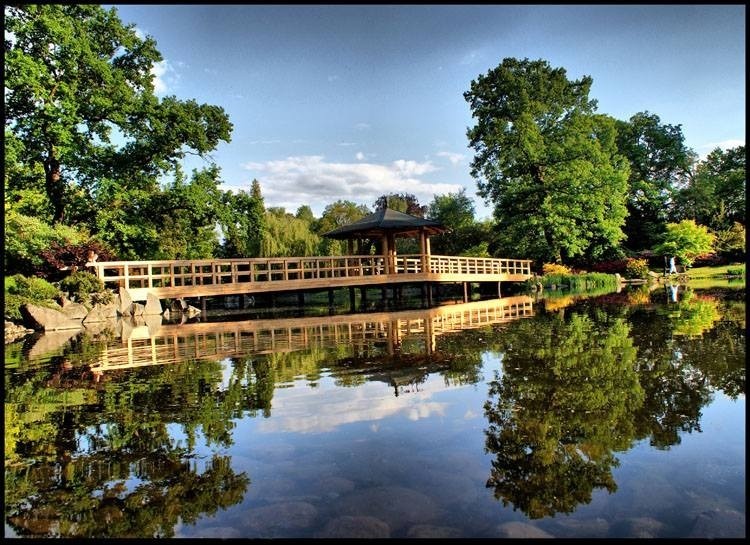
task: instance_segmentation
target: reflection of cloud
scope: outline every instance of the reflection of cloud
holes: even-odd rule
[[[417,420],[434,416],[444,416],[447,404],[431,401],[432,393],[446,389],[445,383],[440,376],[435,376],[420,385],[420,391],[396,397],[391,387],[374,381],[354,388],[338,388],[328,391],[325,396],[321,396],[318,390],[300,387],[275,391],[273,403],[274,418],[262,421],[259,425],[262,432],[275,432],[317,433],[331,431],[340,426],[360,422],[371,422],[370,429],[376,432],[379,426],[374,422],[393,416],[402,415],[411,420]]]
[[[399,160],[386,165],[363,162],[349,163],[338,163],[326,162],[322,156],[297,156],[275,161],[246,163],[243,167],[254,172],[254,177],[262,181],[264,198],[268,204],[292,207],[300,203],[325,202],[340,199],[349,199],[359,202],[374,201],[383,194],[408,192],[414,194],[420,201],[428,202],[437,194],[444,194],[458,191],[461,186],[457,184],[437,183],[426,180],[422,176],[439,170],[430,162],[420,162],[408,160]]]
[[[371,125],[367,123],[362,122],[356,124],[355,127],[358,130],[367,130],[371,128]]]

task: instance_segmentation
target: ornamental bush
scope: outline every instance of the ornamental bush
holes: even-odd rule
[[[542,269],[543,275],[568,275],[572,274],[571,269],[565,266],[560,264],[550,263],[544,263]]]
[[[10,320],[19,321],[23,320],[20,311],[20,307],[26,303],[31,303],[43,306],[49,306],[54,307],[54,300],[60,293],[56,287],[42,278],[34,277],[26,277],[20,274],[17,274],[5,279],[4,308],[4,316]]]
[[[647,261],[645,259],[627,258],[624,269],[624,274],[626,278],[647,278],[649,270]]]
[[[94,274],[84,271],[76,271],[60,281],[60,289],[74,297],[79,301],[86,301],[91,294],[100,292],[104,290],[103,282]]]

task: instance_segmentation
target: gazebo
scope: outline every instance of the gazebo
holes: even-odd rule
[[[449,230],[439,222],[407,214],[385,207],[351,224],[339,227],[322,235],[326,237],[341,240],[348,240],[349,255],[355,255],[354,240],[359,242],[363,239],[381,239],[381,249],[386,268],[386,274],[390,272],[396,256],[396,238],[419,238],[420,244],[420,253],[424,256],[430,255],[430,236],[445,232]],[[356,250],[361,251],[359,243]]]

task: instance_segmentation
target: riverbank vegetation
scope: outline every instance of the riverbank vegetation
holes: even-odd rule
[[[596,100],[589,96],[593,78],[569,79],[564,68],[552,67],[545,60],[508,59],[470,83],[465,95],[476,124],[466,132],[475,155],[470,169],[480,196],[495,208],[492,218],[477,219],[472,197],[464,189],[421,203],[409,192],[383,195],[371,204],[340,199],[327,205],[319,216],[306,204],[293,211],[265,205],[262,180],[254,180],[244,191],[225,190],[220,166],[211,161],[211,152],[231,140],[233,126],[223,107],[155,93],[151,68],[163,59],[153,38],[140,36],[111,9],[95,5],[22,5],[6,7],[4,204],[5,220],[5,273],[61,280],[60,268],[82,267],[93,253],[100,261],[252,257],[343,254],[348,248],[322,236],[327,231],[357,220],[383,206],[443,222],[452,232],[433,238],[432,253],[533,259],[537,274],[545,262],[597,273],[624,272],[604,269],[641,260],[659,270],[666,254],[676,256],[683,266],[711,254],[720,262],[745,261],[745,148],[715,149],[703,159],[686,146],[681,126],[663,123],[657,114],[645,110],[624,121],[596,111]],[[186,174],[182,163],[187,155],[203,157],[205,166]],[[399,253],[419,252],[414,241],[398,239]],[[378,251],[374,240],[369,251]]]

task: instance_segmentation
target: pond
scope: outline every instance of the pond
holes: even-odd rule
[[[347,314],[239,316],[182,323],[120,323],[112,331],[38,335],[5,347],[5,537],[206,537],[221,538],[418,537],[745,538],[745,285],[704,290],[634,287],[615,294],[534,298],[523,295],[427,308],[393,309]]]

